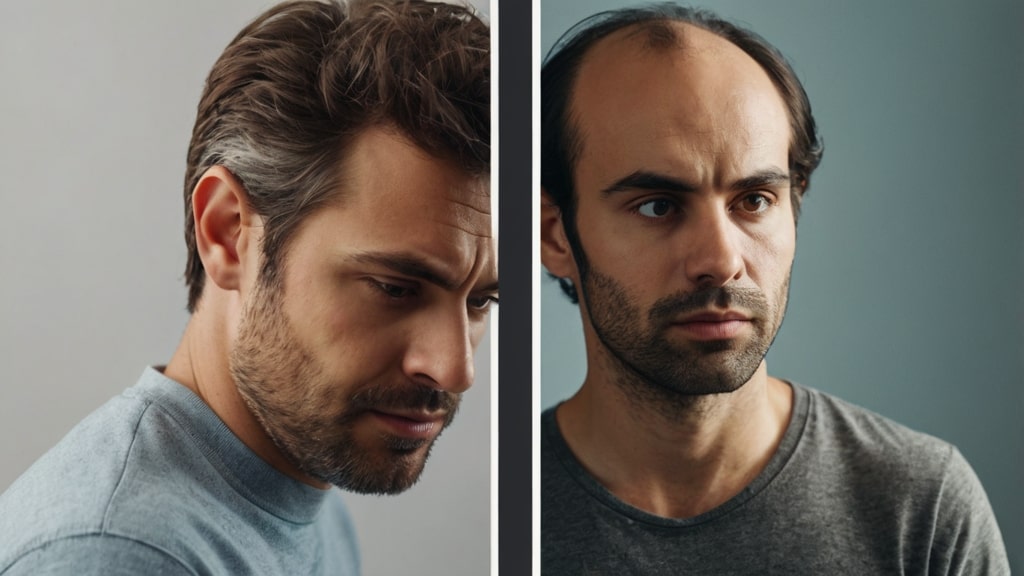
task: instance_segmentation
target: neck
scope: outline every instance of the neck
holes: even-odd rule
[[[792,391],[789,385],[768,375],[763,361],[750,380],[734,392],[700,396],[676,397],[677,401],[654,404],[655,398],[639,399],[628,393],[629,388],[610,380],[608,370],[600,376],[589,374],[579,392],[560,407],[557,413],[559,426],[570,448],[586,469],[615,496],[633,506],[659,516],[675,518],[693,517],[719,506],[740,492],[762,471],[775,452],[788,424],[792,405]]]
[[[179,345],[164,371],[164,375],[193,390],[245,445],[277,470],[299,481],[324,490],[329,485],[316,480],[299,470],[279,449],[246,405],[231,375],[229,361],[232,337],[237,327],[227,319],[237,317],[237,302],[227,297],[216,303],[220,294],[207,290],[200,308],[192,315]],[[215,313],[235,309],[235,315]]]

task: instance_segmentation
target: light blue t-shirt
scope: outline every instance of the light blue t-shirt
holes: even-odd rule
[[[318,490],[278,472],[243,444],[197,395],[149,367],[137,383],[87,417],[0,496],[0,575],[203,575],[290,574],[357,575],[360,570],[354,531],[338,490]]]

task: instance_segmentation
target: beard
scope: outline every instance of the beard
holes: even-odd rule
[[[788,298],[789,272],[771,301],[758,289],[733,287],[712,287],[688,293],[682,292],[658,299],[645,313],[621,284],[588,266],[581,274],[581,293],[592,327],[604,348],[614,374],[613,380],[626,392],[627,397],[647,407],[653,407],[667,415],[677,414],[680,409],[692,406],[698,397],[734,392],[743,386],[756,372],[781,326]],[[706,311],[714,307],[739,309],[749,315],[753,334],[732,339],[680,341],[668,338],[673,324],[686,314]]]
[[[360,432],[356,422],[373,410],[411,410],[431,412],[443,410],[446,414],[442,429],[450,424],[458,408],[460,395],[439,390],[406,381],[341,385],[331,378],[312,354],[301,343],[283,310],[281,289],[260,283],[244,307],[237,337],[230,355],[230,372],[245,403],[283,455],[308,476],[353,492],[367,494],[397,494],[410,488],[420,477],[434,439],[407,438],[384,433]]]

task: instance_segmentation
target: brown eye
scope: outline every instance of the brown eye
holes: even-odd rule
[[[636,210],[640,215],[651,218],[662,218],[670,214],[674,208],[674,204],[670,201],[666,199],[655,199],[643,203],[638,206]]]
[[[758,214],[762,213],[772,206],[771,200],[762,194],[757,193],[746,195],[740,202],[740,206],[743,211],[753,214]]]

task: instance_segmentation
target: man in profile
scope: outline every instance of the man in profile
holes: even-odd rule
[[[989,503],[973,471],[954,447],[820,392],[769,376],[763,359],[781,325],[786,307],[800,205],[823,152],[805,91],[784,58],[760,37],[707,13],[668,4],[603,13],[584,21],[558,43],[542,69],[542,262],[582,312],[588,371],[576,395],[542,415],[542,570],[552,574],[1009,574],[1006,555]]]
[[[188,155],[184,189],[190,322],[168,365],[146,369],[138,383],[85,419],[0,497],[0,574],[356,574],[360,570],[353,529],[335,486],[360,493],[393,494],[409,488],[418,479],[433,442],[455,415],[461,394],[473,383],[472,355],[482,337],[490,304],[497,300],[497,273],[489,210],[489,34],[486,25],[464,7],[416,1],[351,3],[300,1],[274,6],[239,33],[213,67],[202,95]]]

